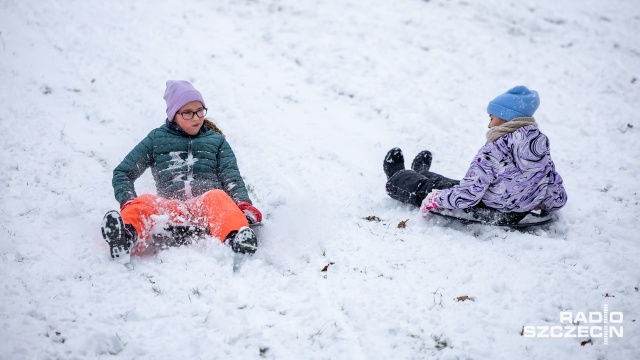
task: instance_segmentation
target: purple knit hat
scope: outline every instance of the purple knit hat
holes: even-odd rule
[[[173,120],[174,116],[181,107],[192,101],[200,101],[205,108],[206,106],[200,92],[193,87],[188,81],[180,80],[168,80],[166,83],[166,89],[163,97],[165,100],[167,105],[166,114],[169,121]]]

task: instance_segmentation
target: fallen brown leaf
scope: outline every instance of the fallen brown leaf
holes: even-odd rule
[[[370,221],[374,221],[378,222],[382,221],[379,217],[371,215],[372,216],[368,216],[363,219]]]
[[[410,220],[408,219],[404,221],[400,221],[397,226],[399,228],[404,228],[406,227],[406,223]]]
[[[330,262],[322,268],[321,272],[325,272],[327,271],[329,266],[335,264],[334,262]]]
[[[466,296],[461,296],[456,298],[457,301],[460,302],[466,301],[467,300],[474,301],[476,300],[472,297],[467,296],[465,295]]]

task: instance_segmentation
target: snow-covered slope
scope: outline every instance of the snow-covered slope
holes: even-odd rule
[[[146,0],[132,2],[0,0],[0,339],[0,359],[106,357],[160,359],[192,358],[357,359],[409,358],[538,359],[548,358],[633,359],[640,353],[639,231],[640,125],[640,8],[632,1],[448,1],[444,0],[348,1],[241,0],[162,2]],[[117,207],[111,187],[111,171],[133,146],[164,120],[163,92],[166,79],[189,79],[204,94],[210,113],[231,142],[255,203],[267,217],[260,231],[261,249],[233,274],[231,249],[211,240],[134,259],[128,268],[112,261],[98,229],[104,212]],[[485,109],[489,100],[519,83],[540,91],[541,105],[535,116],[551,142],[553,158],[570,198],[558,224],[527,234],[484,227],[466,228],[420,217],[417,210],[386,197],[381,161],[389,148],[401,145],[409,161],[422,148],[434,153],[434,170],[459,179],[483,141],[488,119]],[[560,325],[559,311],[600,312],[606,303],[610,311],[624,313],[624,336],[581,346],[587,338],[532,338],[521,336],[523,326]],[[148,172],[137,183],[138,193],[155,191]],[[371,214],[382,222],[366,221]],[[463,295],[475,300],[456,301]]]

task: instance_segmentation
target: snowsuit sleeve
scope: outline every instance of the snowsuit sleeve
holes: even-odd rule
[[[116,200],[122,205],[126,201],[137,197],[134,186],[134,182],[143,174],[145,170],[151,166],[153,162],[153,132],[152,132],[137,145],[134,148],[113,171],[112,187],[113,185]]]
[[[459,185],[449,189],[441,190],[436,203],[439,208],[454,209],[463,209],[472,207],[478,204],[496,177],[496,165],[495,161],[496,157],[493,153],[493,148],[490,143],[480,149],[471,164],[464,178],[461,180]]]
[[[221,144],[218,151],[218,170],[218,177],[220,180],[223,188],[228,195],[237,203],[244,201],[251,203],[245,184],[240,174],[235,155],[226,139]]]

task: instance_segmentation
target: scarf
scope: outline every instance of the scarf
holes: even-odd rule
[[[501,137],[508,134],[512,133],[519,129],[519,128],[532,125],[537,127],[538,126],[533,117],[520,117],[512,120],[501,125],[492,127],[488,130],[486,135],[487,141],[486,143],[490,143],[495,141]]]

